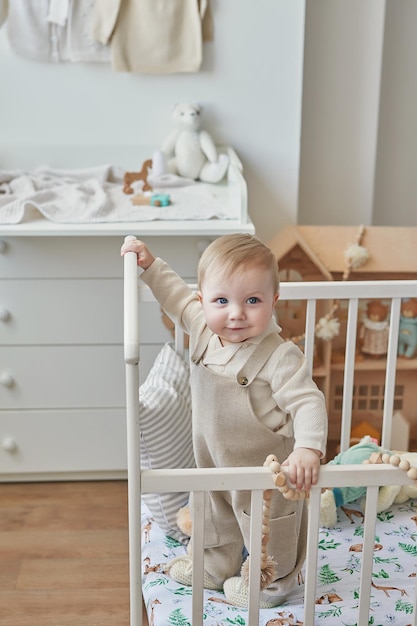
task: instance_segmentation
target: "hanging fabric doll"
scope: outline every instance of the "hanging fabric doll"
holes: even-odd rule
[[[386,354],[388,347],[388,340],[389,324],[387,319],[388,309],[380,300],[373,300],[367,303],[366,313],[363,320],[359,338],[360,338],[361,351],[365,354],[377,358]]]

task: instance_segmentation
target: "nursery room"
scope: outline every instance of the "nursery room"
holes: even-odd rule
[[[0,72],[2,88],[0,131],[0,624],[7,626],[193,626],[299,624],[416,625],[417,409],[417,182],[413,166],[417,158],[417,79],[415,74],[417,6],[408,0],[261,0],[207,0],[65,0],[0,0]],[[245,461],[210,465],[197,459],[191,411],[202,396],[190,389],[194,344],[192,330],[179,327],[150,277],[161,258],[195,291],[199,260],[220,238],[250,235],[269,247],[278,266],[280,287],[271,322],[303,364],[309,387],[328,417],[323,447],[314,427],[299,447],[320,456],[317,482],[298,485],[275,446],[256,463],[245,459],[258,436],[240,427],[224,455],[242,446]],[[220,494],[222,504],[232,492],[249,494],[239,535],[245,551],[235,575],[213,582],[205,567],[209,559],[205,538],[215,520],[211,493]],[[270,560],[275,538],[295,528],[298,519],[297,554],[284,575],[280,558]],[[137,240],[158,260],[138,269]],[[290,437],[266,431],[281,440],[300,437],[293,414],[286,409]],[[252,377],[239,375],[239,398],[251,393]],[[275,515],[276,503],[291,513]]]

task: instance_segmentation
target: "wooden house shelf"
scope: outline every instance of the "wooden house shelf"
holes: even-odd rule
[[[281,281],[319,281],[346,280],[347,265],[345,251],[360,238],[360,244],[368,251],[368,258],[364,264],[355,269],[349,268],[348,280],[404,280],[417,279],[417,228],[405,227],[319,226],[307,226],[289,225],[278,232],[268,244],[277,258]],[[346,317],[343,300],[336,315],[340,321],[340,336],[329,342],[316,339],[316,357],[313,369],[313,378],[326,397],[329,419],[329,440],[338,439],[341,414],[340,393],[344,383],[344,357],[339,347],[343,344]],[[361,354],[358,344],[358,358],[355,363],[354,379],[353,383],[355,388],[352,407],[352,428],[368,424],[372,432],[379,432],[384,408],[382,403],[386,361],[385,357],[374,358]],[[417,352],[413,358],[397,358],[396,394],[394,401],[394,412],[400,412],[409,425],[409,449],[417,449]],[[302,335],[305,322],[305,310],[299,302],[277,302],[277,316],[285,338]],[[324,301],[317,308],[317,320],[329,311],[332,304]],[[360,301],[358,325],[361,321],[367,303]]]

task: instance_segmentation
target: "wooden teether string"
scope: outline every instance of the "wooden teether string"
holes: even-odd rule
[[[273,475],[274,484],[286,499],[295,500],[302,499],[306,496],[304,491],[299,492],[293,489],[288,486],[285,474],[281,470],[280,463],[275,455],[269,455],[266,459],[264,465],[265,467],[269,467]],[[268,489],[263,492],[263,506],[262,529],[261,562],[261,567],[265,568],[268,558],[268,546],[270,530],[270,511],[273,489]]]
[[[263,491],[263,506],[262,529],[261,552],[261,569],[265,568],[267,564],[268,558],[268,548],[270,529],[270,507],[272,495],[272,489]]]
[[[291,500],[300,500],[306,498],[306,493],[304,489],[299,491],[294,489],[288,485],[287,480],[285,473],[281,471],[281,466],[278,460],[275,455],[269,455],[265,461],[264,466],[269,467],[273,475],[273,480],[275,485],[285,498]]]
[[[411,465],[407,459],[403,459],[399,454],[379,453],[372,453],[369,458],[362,463],[367,464],[377,464],[381,463],[388,464],[392,465],[393,467],[397,467],[401,470],[407,473],[407,476],[417,484],[417,467]]]

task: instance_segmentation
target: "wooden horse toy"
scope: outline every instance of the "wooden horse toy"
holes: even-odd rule
[[[127,194],[132,194],[134,191],[131,186],[133,182],[143,180],[143,186],[142,191],[148,191],[153,189],[148,183],[147,178],[149,170],[152,166],[152,159],[148,159],[143,162],[141,170],[138,172],[125,172],[124,177],[124,183],[123,192]]]

